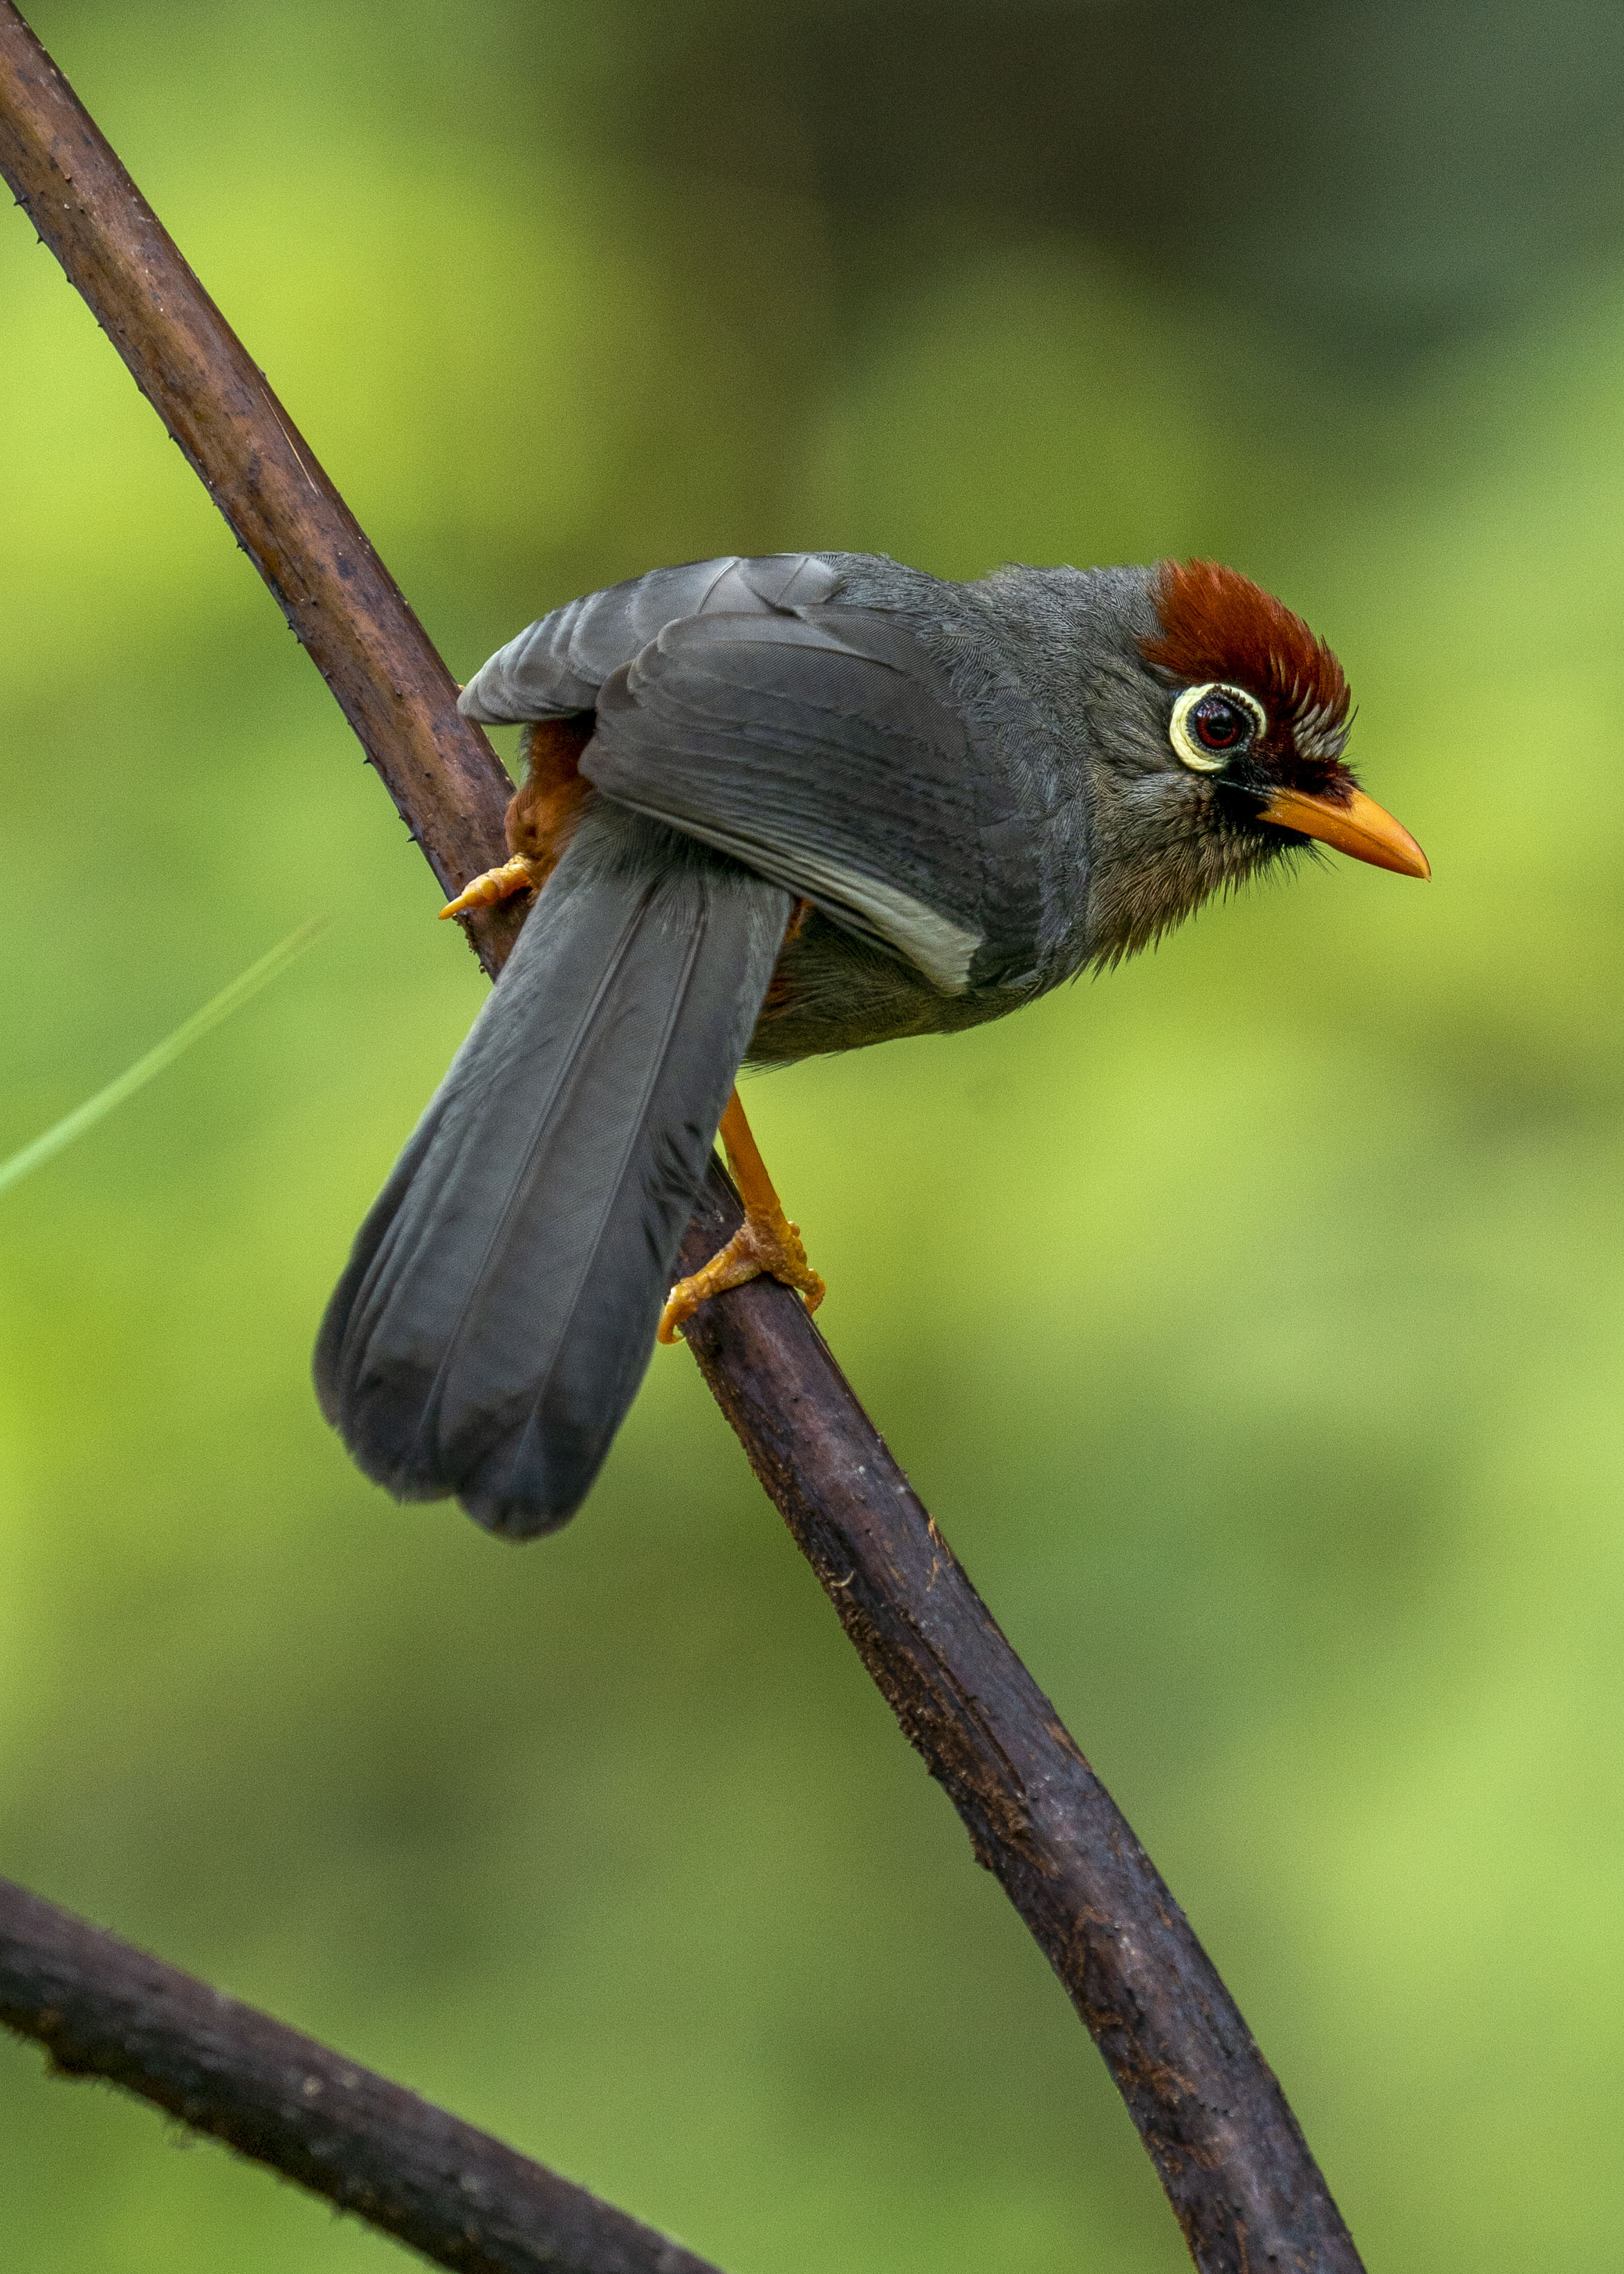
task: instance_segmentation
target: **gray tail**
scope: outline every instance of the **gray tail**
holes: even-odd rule
[[[640,1382],[720,1117],[771,977],[792,903],[787,893],[657,825],[599,803],[587,814],[524,926],[509,962],[364,1224],[323,1321],[313,1362],[320,1405],[365,1473],[404,1501],[455,1496],[480,1525],[512,1537],[530,1537],[563,1523],[584,1498]]]

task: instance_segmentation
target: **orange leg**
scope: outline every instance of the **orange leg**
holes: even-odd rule
[[[756,1146],[735,1088],[721,1118],[719,1132],[745,1209],[745,1220],[728,1244],[701,1269],[673,1286],[658,1326],[658,1341],[668,1344],[677,1338],[683,1323],[705,1299],[759,1276],[771,1276],[801,1291],[808,1311],[815,1311],[824,1298],[824,1282],[809,1266],[797,1225],[787,1220]]]

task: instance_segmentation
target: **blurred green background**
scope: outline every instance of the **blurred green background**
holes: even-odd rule
[[[817,545],[884,549],[941,572],[1211,552],[1275,587],[1335,642],[1361,702],[1356,758],[1436,862],[1431,890],[1336,861],[1207,914],[1153,956],[993,1028],[791,1071],[749,1093],[763,1143],[833,1290],[823,1318],[836,1350],[1005,1626],[1158,1859],[1274,2062],[1372,2269],[1616,2268],[1624,2029],[1620,1612],[1624,1593],[1624,1087],[1619,727],[1624,697],[1624,16],[1613,6],[726,4],[36,0],[34,22],[366,524],[459,676],[547,606],[663,560]],[[1175,2270],[1183,2247],[1101,2066],[1039,1957],[871,1688],[682,1352],[661,1353],[589,1510],[559,1539],[515,1553],[443,1508],[399,1511],[354,1474],[313,1407],[307,1349],[352,1229],[482,997],[482,981],[356,743],[199,487],[19,214],[0,227],[0,1155],[33,1136],[308,916],[338,921],[294,971],[77,1148],[0,1202],[0,1868],[445,2102],[746,2274]],[[45,2080],[35,2052],[0,2044],[0,2260],[34,2274],[323,2273],[400,2263],[395,2248],[213,2149],[178,2154],[146,2109]]]

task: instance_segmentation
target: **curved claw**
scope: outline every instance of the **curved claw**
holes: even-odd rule
[[[445,905],[438,914],[441,921],[495,904],[523,890],[538,887],[545,875],[540,864],[523,855],[515,855],[499,867],[489,870],[472,878],[459,894]]]
[[[825,1283],[808,1263],[798,1227],[778,1209],[770,1216],[748,1216],[728,1243],[701,1270],[682,1279],[673,1288],[658,1324],[658,1341],[667,1345],[679,1338],[682,1326],[705,1299],[760,1276],[771,1276],[800,1292],[809,1314],[816,1311],[825,1297]]]

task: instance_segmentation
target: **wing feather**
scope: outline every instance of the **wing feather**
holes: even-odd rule
[[[595,733],[582,769],[605,794],[714,845],[904,956],[945,991],[961,991],[983,936],[984,862],[968,736],[944,676],[898,619],[828,605],[769,615],[703,614],[673,621],[599,689]]]
[[[791,553],[746,559],[733,555],[656,570],[571,602],[530,625],[490,658],[464,689],[458,705],[465,716],[485,724],[530,721],[594,708],[602,681],[633,658],[672,621],[714,611],[761,614],[823,600],[838,588],[838,574],[816,554]]]
[[[493,723],[595,710],[596,724],[581,770],[605,796],[717,848],[908,961],[945,993],[1002,981],[1029,964],[1041,917],[1039,880],[1031,863],[999,855],[1009,830],[1007,787],[984,751],[973,749],[963,706],[904,610],[842,604],[842,570],[828,557],[808,553],[718,559],[660,570],[570,603],[529,628],[488,661],[461,697],[466,715]]]

